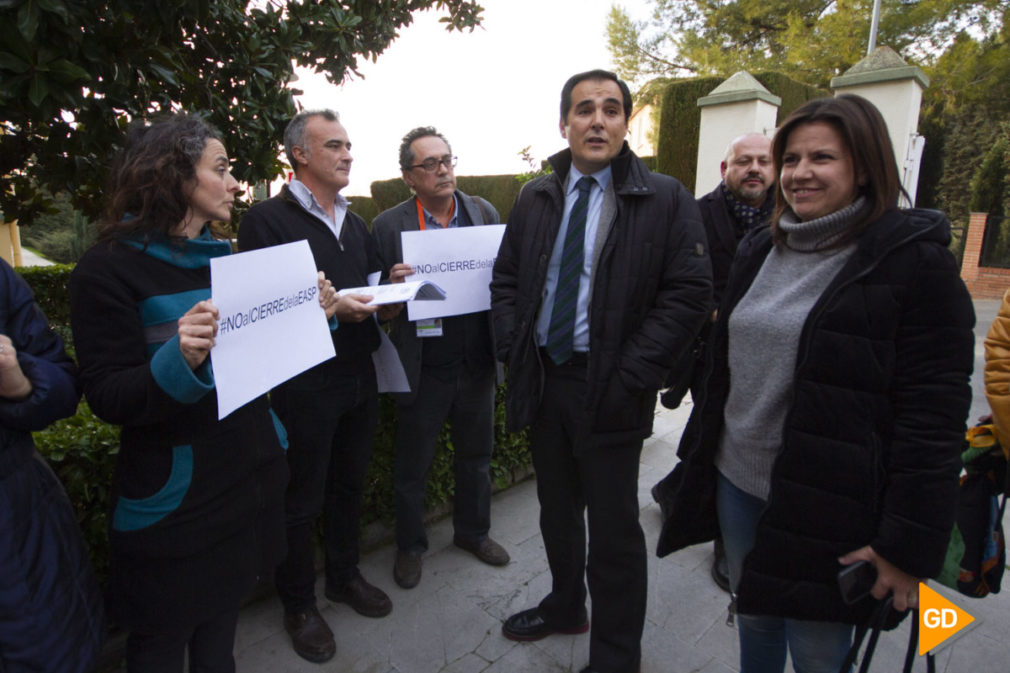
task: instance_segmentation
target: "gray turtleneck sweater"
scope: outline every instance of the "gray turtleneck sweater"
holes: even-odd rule
[[[716,459],[717,469],[736,486],[747,493],[766,500],[770,489],[772,465],[780,450],[784,423],[791,401],[799,340],[810,310],[855,249],[855,242],[838,248],[832,245],[854,223],[861,219],[866,200],[860,198],[848,207],[826,216],[800,223],[791,212],[785,213],[778,224],[786,236],[786,243],[772,248],[746,294],[742,297],[728,320],[728,355],[730,374],[730,388],[724,411],[724,423]]]

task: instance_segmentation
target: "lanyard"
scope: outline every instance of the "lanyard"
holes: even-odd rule
[[[422,231],[426,230],[426,225],[423,210],[419,200],[415,196],[415,200],[418,214],[419,228]],[[455,205],[455,197],[450,206],[448,217],[448,221],[451,222],[454,213]]]

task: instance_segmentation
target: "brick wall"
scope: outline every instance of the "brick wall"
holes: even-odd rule
[[[979,263],[986,226],[987,214],[983,213],[971,213],[968,228],[966,234],[964,252],[961,270],[961,276],[974,299],[1002,299],[1004,293],[1010,286],[1010,269],[987,267],[980,267]]]

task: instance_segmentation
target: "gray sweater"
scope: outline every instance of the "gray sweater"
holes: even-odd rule
[[[854,223],[862,219],[865,200],[860,198],[849,206],[827,216],[800,223],[790,211],[784,214],[778,225],[787,235],[785,245],[777,245],[769,253],[751,286],[735,308],[728,322],[728,357],[730,372],[730,388],[724,411],[724,423],[716,459],[717,469],[738,488],[761,499],[768,499],[772,467],[781,447],[783,425],[791,400],[799,339],[810,310],[855,249],[855,242],[839,247],[831,246]]]

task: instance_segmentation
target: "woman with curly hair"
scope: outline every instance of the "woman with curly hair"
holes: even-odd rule
[[[209,260],[232,252],[229,240],[216,238],[209,223],[228,219],[239,185],[230,172],[228,155],[217,133],[200,117],[178,114],[133,127],[112,172],[108,215],[99,229],[99,241],[81,258],[70,281],[72,323],[84,392],[92,410],[102,419],[122,426],[110,529],[112,556],[107,600],[111,617],[127,630],[127,668],[131,673],[154,671],[181,673],[187,648],[190,671],[234,672],[232,650],[240,602],[261,577],[269,577],[284,548],[283,497],[288,475],[284,452],[286,434],[263,395],[219,421],[213,371],[208,357],[218,330],[218,309],[210,302]],[[330,316],[337,296],[327,281],[320,280],[320,299]]]

